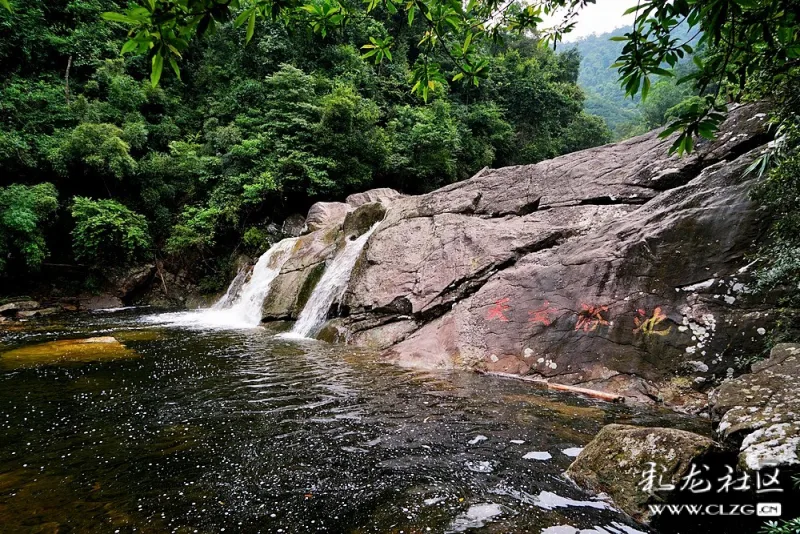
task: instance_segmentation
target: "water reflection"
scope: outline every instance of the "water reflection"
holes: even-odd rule
[[[647,411],[530,389],[523,384],[462,373],[446,374],[404,370],[377,362],[373,354],[347,347],[278,339],[264,329],[231,331],[145,328],[133,311],[96,315],[67,325],[40,323],[34,328],[6,334],[2,350],[68,337],[114,335],[140,358],[0,371],[0,523],[7,532],[27,532],[32,528],[84,532],[330,532],[540,532],[547,528],[590,529],[602,525],[636,529],[635,525],[605,503],[580,492],[562,477],[576,449],[584,445],[606,422],[625,421],[693,428],[693,422],[665,412]],[[548,453],[549,458],[525,459],[532,452]]]

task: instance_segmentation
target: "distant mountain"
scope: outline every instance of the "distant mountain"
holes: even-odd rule
[[[638,107],[639,98],[625,98],[625,94],[619,83],[617,70],[610,67],[618,58],[625,43],[609,40],[615,36],[620,36],[631,31],[632,26],[626,26],[607,33],[587,36],[571,44],[577,48],[581,56],[581,62],[578,83],[586,93],[585,109],[589,113],[602,116],[618,138],[622,135],[621,126],[642,120]],[[684,38],[688,36],[688,26],[678,27],[677,37]]]

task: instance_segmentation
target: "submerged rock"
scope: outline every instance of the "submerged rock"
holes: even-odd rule
[[[651,518],[647,504],[661,501],[656,491],[647,491],[644,474],[653,466],[656,471],[655,483],[675,481],[687,473],[693,461],[717,450],[715,443],[709,438],[678,429],[657,427],[649,428],[615,424],[604,426],[600,432],[579,454],[566,473],[576,484],[595,493],[605,493],[613,499],[614,503],[636,520],[647,523]]]
[[[65,363],[103,361],[139,357],[138,353],[128,348],[112,336],[103,336],[90,338],[61,340],[21,347],[0,354],[0,366],[7,368],[22,368],[43,365],[56,365]]]
[[[711,398],[711,414],[717,424],[716,430],[721,440],[739,450],[739,464],[742,469],[758,470],[765,466],[791,467],[796,470],[800,465],[800,344],[778,344],[771,352],[769,359],[752,365],[752,373],[726,381]]]

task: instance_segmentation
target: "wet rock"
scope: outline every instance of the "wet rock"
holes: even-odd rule
[[[80,308],[84,310],[96,310],[101,309],[116,308],[124,306],[124,305],[121,299],[115,296],[106,294],[104,295],[96,295],[84,297],[80,299],[79,304]]]
[[[123,301],[131,297],[136,292],[142,289],[152,278],[156,270],[156,265],[153,263],[136,266],[124,271],[117,275],[112,277],[112,283],[116,290],[116,296]]]
[[[344,221],[346,215],[352,208],[347,204],[339,202],[317,202],[311,206],[305,220],[305,224],[308,230],[312,232],[327,227],[334,225],[341,225]]]
[[[301,214],[292,214],[285,219],[281,228],[281,233],[286,236],[291,237],[296,237],[300,235],[305,231],[306,225],[306,220]]]
[[[377,202],[389,205],[393,201],[404,196],[396,190],[389,188],[377,188],[374,189],[350,195],[345,199],[345,203],[355,208],[368,203]]]
[[[343,222],[343,230],[347,239],[354,239],[365,233],[374,225],[382,220],[386,213],[386,207],[382,204],[378,202],[370,202],[372,203],[363,204],[352,212],[348,213]]]
[[[32,300],[25,300],[21,301],[10,302],[0,306],[0,315],[12,316],[21,311],[32,310],[40,307],[40,303]]]
[[[25,318],[50,315],[61,311],[61,308],[51,307],[46,308],[42,308],[30,310],[25,310],[17,312],[17,317]]]
[[[323,273],[328,259],[336,252],[342,241],[340,227],[334,225],[299,237],[291,256],[284,264],[279,274],[273,281],[262,308],[262,314],[265,321],[296,319]]]
[[[138,357],[138,353],[126,347],[112,336],[105,336],[80,339],[72,339],[55,341],[22,347],[0,354],[0,366],[11,369],[30,367],[41,365],[55,365],[67,363],[101,361]]]
[[[717,424],[716,431],[722,441],[739,451],[739,464],[741,469],[758,470],[765,466],[797,469],[800,465],[800,344],[779,344],[774,347],[768,359],[752,365],[752,373],[724,382],[711,398],[711,414]]]
[[[331,343],[345,343],[347,340],[347,330],[340,326],[335,319],[326,324],[317,336],[317,339]]]
[[[665,482],[679,480],[690,468],[692,462],[708,454],[717,452],[717,447],[710,438],[678,429],[654,427],[648,428],[616,424],[604,426],[600,432],[581,452],[566,472],[567,476],[580,486],[594,493],[604,493],[610,496],[616,505],[635,519],[645,523],[651,520],[648,503],[659,502],[660,496],[646,490],[643,475],[652,464],[656,466],[658,475]]]

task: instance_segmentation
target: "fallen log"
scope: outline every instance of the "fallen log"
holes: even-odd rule
[[[508,373],[496,372],[488,372],[479,370],[475,372],[483,375],[517,380],[533,384],[543,389],[545,389],[575,393],[611,402],[620,403],[625,401],[625,397],[618,394],[611,393],[579,387],[554,383],[543,380]]]

